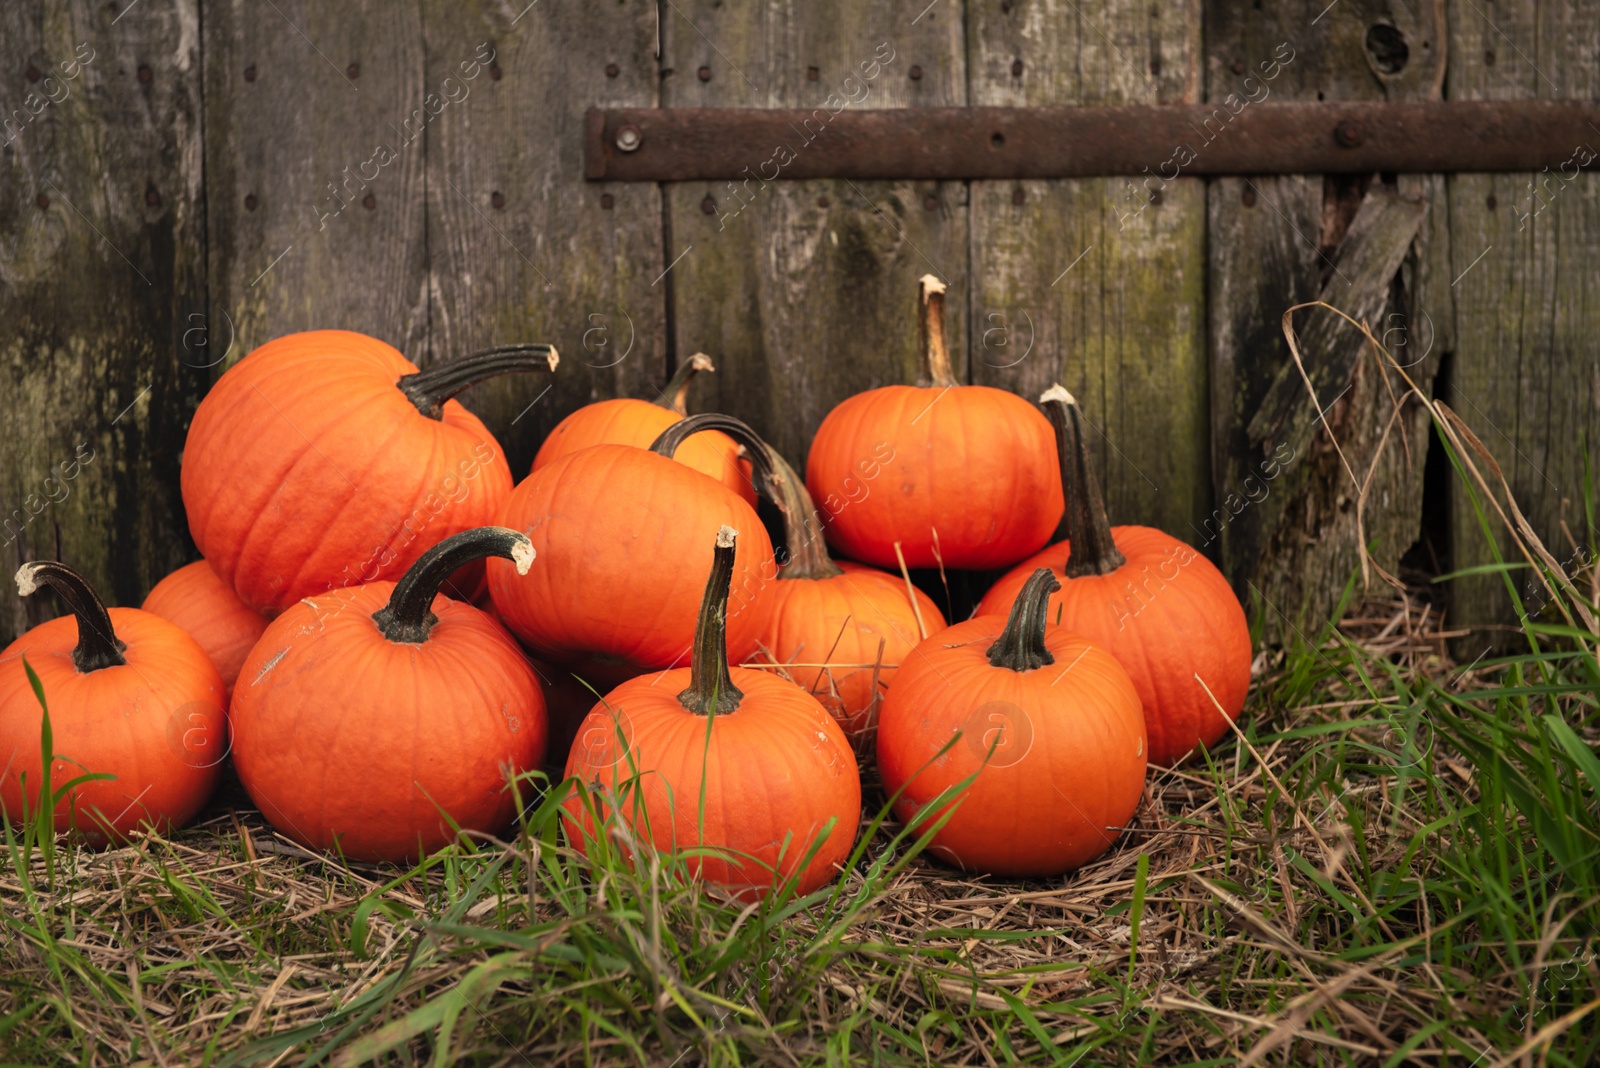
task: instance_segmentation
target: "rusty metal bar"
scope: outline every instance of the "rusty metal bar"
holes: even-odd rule
[[[654,181],[831,178],[882,179],[1020,179],[1126,175],[1171,178],[1181,175],[1329,173],[1577,170],[1594,160],[1600,139],[1600,101],[1449,101],[1441,102],[1257,103],[1231,109],[1221,104],[1096,107],[975,108],[863,110],[632,108],[589,110],[586,126],[586,178],[610,181]]]

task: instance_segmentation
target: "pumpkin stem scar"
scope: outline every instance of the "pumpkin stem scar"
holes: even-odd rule
[[[401,377],[396,384],[422,414],[436,420],[442,418],[443,403],[466,389],[490,378],[514,372],[535,371],[555,372],[560,357],[553,345],[532,343],[490,348]]]
[[[703,352],[696,352],[686,362],[679,366],[654,403],[659,406],[683,415],[687,414],[687,395],[690,383],[695,374],[702,372],[711,373],[715,371],[711,358]]]
[[[19,592],[24,597],[37,591],[42,583],[53,588],[76,617],[79,639],[72,655],[74,664],[79,672],[85,674],[103,668],[125,664],[125,644],[117,638],[107,609],[85,577],[58,561],[34,561],[23,564],[15,576]]]
[[[443,583],[458,569],[468,563],[491,556],[512,560],[519,574],[526,574],[535,556],[534,549],[527,535],[502,527],[482,527],[462,532],[445,539],[425,552],[406,572],[395,587],[387,604],[371,616],[380,631],[390,641],[401,643],[425,642],[438,618],[431,612],[431,606]]]
[[[1064,571],[1068,578],[1110,574],[1128,562],[1116,545],[1104,505],[1099,483],[1091,469],[1081,410],[1070,393],[1058,383],[1041,395],[1040,401],[1055,430],[1066,509],[1067,537],[1071,547]]]
[[[944,324],[944,302],[946,287],[935,275],[928,274],[918,280],[921,372],[928,377],[933,387],[948,388],[959,384],[952,372]]]
[[[1013,604],[1006,626],[1001,635],[987,650],[991,666],[1024,672],[1053,664],[1055,659],[1046,646],[1045,641],[1050,596],[1062,587],[1050,568],[1041,567],[1034,572]]]
[[[726,627],[727,605],[734,565],[737,531],[725,525],[718,530],[713,559],[696,628],[691,663],[691,685],[677,696],[679,701],[687,711],[709,716],[731,712],[738,708],[745,695],[733,684],[726,646]]]

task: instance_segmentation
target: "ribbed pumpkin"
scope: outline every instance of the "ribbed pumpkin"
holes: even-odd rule
[[[226,689],[230,693],[244,659],[266,628],[268,620],[244,604],[206,561],[202,560],[184,566],[169,574],[153,587],[141,607],[178,625],[199,643],[217,668]]]
[[[735,530],[719,530],[697,625],[691,666],[631,680],[609,693],[584,722],[566,770],[592,786],[596,807],[591,809],[576,795],[567,801],[569,841],[587,853],[595,836],[594,815],[624,822],[663,852],[709,847],[727,856],[696,856],[688,861],[697,876],[738,898],[757,899],[790,882],[803,895],[832,880],[851,850],[860,816],[860,775],[848,740],[828,712],[799,686],[762,670],[730,667],[724,635],[730,583],[735,571]]]
[[[776,664],[788,665],[789,676],[820,701],[854,740],[875,726],[878,701],[905,657],[927,636],[945,629],[945,619],[932,600],[901,577],[854,563],[831,560],[821,530],[822,520],[802,481],[784,459],[766,443],[752,435],[742,439],[748,451],[762,454],[772,475],[760,489],[774,502],[784,522],[785,542],[770,619],[761,639],[761,651]]]
[[[1042,567],[1030,578],[1007,619],[988,615],[959,623],[923,643],[901,669],[882,706],[877,743],[878,762],[886,791],[904,790],[894,805],[899,819],[929,830],[948,809],[951,818],[932,839],[931,853],[964,869],[1012,877],[1056,876],[1094,860],[1112,844],[1138,807],[1146,769],[1146,736],[1138,696],[1126,672],[1109,653],[1047,620],[1047,603],[1058,582]],[[971,778],[962,793],[929,810],[944,793]]]
[[[59,562],[38,561],[24,564],[15,577],[24,597],[46,584],[55,589],[73,613],[30,629],[0,654],[0,803],[11,821],[37,810],[43,768],[41,741],[42,712],[26,674],[24,656],[39,679],[48,705],[53,736],[51,773],[54,789],[85,773],[115,776],[78,784],[54,808],[54,826],[59,832],[75,828],[89,845],[102,845],[122,840],[142,824],[164,831],[182,826],[200,810],[212,792],[227,748],[224,684],[204,649],[176,624],[139,609],[106,608],[83,577]]]
[[[693,622],[716,531],[723,525],[750,531],[739,543],[728,629],[729,648],[739,662],[755,653],[769,615],[776,568],[771,543],[751,505],[725,485],[670,458],[680,444],[709,425],[703,414],[674,423],[649,450],[621,445],[598,445],[572,454],[533,473],[510,493],[499,515],[499,524],[528,534],[544,563],[524,576],[499,559],[488,562],[489,585],[499,617],[539,659],[567,668],[604,691],[642,672],[687,664],[693,641]]]
[[[920,281],[923,362],[931,387],[891,385],[852,396],[833,409],[819,427],[809,454],[806,480],[811,495],[832,518],[826,529],[828,542],[845,557],[886,568],[898,567],[894,545],[900,541],[908,567],[917,568],[991,569],[1009,566],[1045,546],[1062,515],[1060,477],[1048,423],[1033,406],[1010,393],[989,387],[959,384],[952,375],[943,326],[944,286],[930,275]]]
[[[314,849],[335,849],[356,860],[405,862],[455,841],[451,822],[463,829],[499,834],[509,825],[518,808],[507,777],[540,768],[546,740],[545,706],[538,682],[523,653],[502,626],[474,607],[437,594],[442,582],[461,565],[493,553],[527,569],[534,555],[526,537],[512,530],[481,528],[454,535],[425,552],[397,583],[376,582],[301,601],[274,620],[243,665],[231,704],[235,764],[241,781],[265,817],[284,834]]]
[[[534,458],[532,472],[574,452],[599,444],[625,444],[647,449],[665,429],[685,417],[688,386],[695,373],[715,371],[711,360],[705,353],[696,353],[680,366],[655,402],[629,398],[616,398],[588,404],[569,415],[554,427]],[[753,504],[757,501],[748,463],[739,460],[739,445],[722,433],[706,432],[684,442],[674,459],[721,482]]]
[[[480,353],[420,371],[394,348],[377,339],[339,329],[290,334],[257,348],[222,375],[197,408],[187,439],[181,474],[182,493],[192,535],[203,555],[249,607],[271,617],[306,596],[376,580],[397,578],[428,548],[452,534],[490,522],[512,486],[511,475],[500,446],[480,421],[450,397],[486,378],[515,371],[555,369],[558,355],[548,345],[519,346]],[[468,596],[475,581],[470,574],[461,579]]]
[[[1040,397],[1058,435],[1061,467],[1067,472],[1068,539],[1047,548],[1000,579],[981,601],[976,614],[1006,614],[1034,568],[1050,567],[1063,584],[1051,603],[1051,619],[1110,651],[1126,668],[1139,692],[1146,716],[1151,762],[1166,767],[1180,762],[1200,745],[1215,746],[1243,709],[1250,682],[1252,654],[1248,623],[1238,599],[1219,570],[1192,547],[1160,531],[1142,526],[1110,526],[1091,466],[1079,408],[1069,392],[1057,385]]]

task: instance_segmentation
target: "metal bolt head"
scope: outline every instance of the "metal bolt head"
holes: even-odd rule
[[[616,133],[615,142],[618,149],[624,152],[632,152],[638,149],[642,141],[642,136],[637,127],[631,124],[620,126]]]
[[[1345,147],[1356,147],[1362,144],[1365,138],[1365,131],[1363,126],[1360,122],[1346,119],[1340,122],[1336,127],[1334,132],[1335,138],[1339,144]]]

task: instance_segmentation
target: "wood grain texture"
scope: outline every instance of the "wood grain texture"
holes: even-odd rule
[[[648,0],[613,0],[584,4],[471,3],[432,0],[424,5],[430,90],[453,78],[462,101],[442,113],[429,129],[427,168],[428,285],[431,326],[430,359],[444,360],[501,342],[540,341],[556,344],[563,360],[554,377],[512,376],[480,386],[461,397],[504,443],[516,477],[526,474],[540,443],[556,422],[584,403],[617,396],[654,396],[667,374],[664,288],[650,285],[662,269],[661,195],[650,183],[588,183],[583,179],[582,138],[585,109],[590,106],[651,106],[657,101],[656,5]],[[468,81],[460,64],[491,53],[496,56],[486,72]]]
[[[717,362],[718,374],[696,380],[690,410],[720,410],[747,420],[800,470],[817,424],[844,397],[878,386],[917,379],[916,278],[932,272],[951,286],[946,325],[951,337],[966,338],[967,204],[963,183],[816,180],[761,182],[781,171],[782,153],[770,156],[751,160],[747,182],[669,184],[666,266],[677,355],[706,351]],[[800,128],[786,147],[797,155],[813,137],[826,137],[826,119],[844,107],[952,106],[967,103],[961,7],[950,1],[929,7],[926,0],[865,0],[847,5],[810,4],[789,0],[724,5],[718,0],[675,1],[663,7],[663,106],[801,106],[818,109],[815,125]],[[964,345],[954,351],[958,377],[966,374]]]
[[[207,376],[179,361],[191,316],[205,313],[205,232],[200,170],[200,53],[198,0],[147,0],[137,8],[77,1],[0,5],[0,36],[8,62],[0,96],[0,395],[6,400],[6,432],[0,439],[0,564],[9,591],[0,595],[0,645],[56,612],[50,597],[17,598],[8,577],[24,559],[57,558],[84,572],[111,604],[137,605],[153,583],[192,552],[182,521],[177,469],[184,429]]]
[[[1208,191],[1212,450],[1216,508],[1196,531],[1197,543],[1220,554],[1224,569],[1271,639],[1315,639],[1359,565],[1363,540],[1373,549],[1372,584],[1391,572],[1420,534],[1427,423],[1398,376],[1351,328],[1314,330],[1324,351],[1306,354],[1310,364],[1349,370],[1318,385],[1338,449],[1327,427],[1318,427],[1309,441],[1251,437],[1248,427],[1291,359],[1280,318],[1288,307],[1326,295],[1335,307],[1360,306],[1362,283],[1337,271],[1338,251],[1369,189],[1377,187],[1427,205],[1422,225],[1377,307],[1367,303],[1371,326],[1422,390],[1430,391],[1439,360],[1439,333],[1451,320],[1442,238],[1448,217],[1442,180],[1429,176],[1371,177],[1292,176],[1219,178]],[[1260,12],[1219,2],[1207,3],[1207,100],[1260,100],[1432,99],[1439,94],[1446,52],[1441,8],[1434,0],[1413,7],[1388,0],[1346,0],[1336,5],[1267,4]]]
[[[428,127],[459,118],[450,103],[434,118],[427,98],[439,88],[426,82],[419,7],[366,0],[335,5],[314,0],[207,0],[205,7],[205,168],[210,240],[211,323],[213,338],[230,329],[235,338],[228,360],[236,360],[267,340],[295,331],[336,327],[370,334],[395,346],[415,362],[427,351],[429,305],[425,285],[424,167]]]
[[[1015,391],[1030,400],[1057,381],[1076,395],[1097,435],[1092,445],[1113,522],[1153,525],[1181,535],[1209,511],[1211,497],[1205,351],[1205,183],[1170,166],[1162,178],[1166,154],[1149,160],[1150,180],[1119,178],[972,183],[972,381]],[[1066,0],[1014,4],[972,3],[967,12],[973,106],[1193,103],[1199,100],[1200,32],[1198,0],[1176,5],[1151,5],[1125,0],[1085,8]]]
[[[1600,471],[1600,205],[1600,130],[1560,154],[1557,164],[1538,174],[1460,175],[1451,177],[1452,277],[1455,281],[1457,341],[1448,401],[1497,459],[1521,508],[1556,560],[1565,562],[1569,573],[1581,567],[1580,547],[1592,561],[1597,539],[1584,514],[1585,455],[1590,472]],[[1600,95],[1600,5],[1590,0],[1490,5],[1474,0],[1450,5],[1452,48],[1448,93],[1459,99],[1595,98]],[[1511,623],[1517,618],[1504,582],[1496,575],[1455,580],[1451,601],[1458,624]],[[1464,493],[1457,493],[1451,512],[1455,567],[1491,564],[1490,546]],[[1520,597],[1539,609],[1538,582],[1526,568],[1511,575]],[[1523,562],[1498,529],[1504,559]]]

